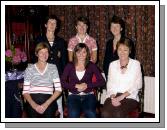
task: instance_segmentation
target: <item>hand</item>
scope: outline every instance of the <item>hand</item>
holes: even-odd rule
[[[113,106],[117,106],[121,105],[120,101],[116,98],[112,98],[111,101]]]
[[[120,100],[119,102],[116,98],[112,98],[114,99],[111,99],[112,105],[116,107],[121,105]]]
[[[76,84],[76,86],[75,86],[79,92],[81,92],[85,90],[87,88],[87,84],[86,83],[82,83],[80,84]]]
[[[118,101],[122,101],[125,97],[123,94],[117,97]]]

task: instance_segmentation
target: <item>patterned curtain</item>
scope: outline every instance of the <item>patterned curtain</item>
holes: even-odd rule
[[[86,16],[88,17],[90,22],[90,26],[89,35],[90,35],[96,39],[98,46],[98,66],[102,69],[104,53],[105,51],[105,44],[107,40],[111,38],[111,35],[109,31],[109,25],[108,27],[109,21],[113,15],[116,15],[123,18],[122,19],[126,22],[126,36],[127,36],[133,40],[136,46],[136,59],[139,60],[143,67],[144,73],[144,75],[149,76],[155,76],[155,6],[153,5],[85,5],[53,5],[49,6],[49,14],[54,14],[58,16],[61,21],[61,27],[60,31],[58,35],[62,37],[67,41],[74,35],[76,34],[75,27],[75,21],[78,16]]]

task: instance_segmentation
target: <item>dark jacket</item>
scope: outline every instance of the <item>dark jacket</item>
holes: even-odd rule
[[[49,46],[50,49],[48,61],[47,62],[52,64],[56,64],[57,67],[60,75],[63,73],[64,68],[67,63],[68,58],[67,51],[67,44],[64,39],[57,36],[55,37],[54,42],[52,46],[50,46],[49,42],[46,36],[47,35],[45,35],[37,37],[36,41],[35,42],[36,45],[35,46],[39,43],[42,42],[46,42]],[[34,52],[32,59],[31,57],[32,61],[32,63],[34,63],[37,61],[37,57],[36,57]]]
[[[111,62],[115,60],[119,59],[118,54],[117,56],[117,51],[113,51],[113,39],[109,39],[111,40],[108,40],[106,44],[106,48],[104,57],[103,66],[103,70],[105,74],[106,78],[107,78],[110,61]],[[129,56],[131,57],[129,58],[135,59],[135,46],[132,40],[128,38],[130,40],[131,48],[132,46],[131,52]]]

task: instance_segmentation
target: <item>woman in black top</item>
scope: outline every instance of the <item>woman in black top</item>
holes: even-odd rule
[[[56,64],[56,65],[58,69],[59,75],[61,75],[63,71],[68,59],[67,54],[67,44],[64,39],[59,37],[56,35],[56,31],[58,27],[58,21],[59,21],[57,17],[53,15],[46,17],[45,26],[46,30],[45,34],[41,35],[43,36],[38,36],[35,42],[35,44],[37,44],[41,42],[46,42],[48,44],[50,51],[49,57],[47,62],[52,64]],[[35,62],[36,60],[33,56],[32,58],[32,62]]]
[[[110,63],[111,62],[118,59],[118,56],[116,50],[116,46],[118,41],[124,41],[125,38],[128,38],[126,37],[125,36],[125,23],[122,19],[117,16],[113,16],[112,19],[109,24],[111,35],[112,33],[112,37],[108,42],[107,40],[105,54],[103,64],[103,69],[106,77],[107,79],[109,65]],[[130,55],[130,56],[133,60],[135,57],[135,46],[132,40],[128,39],[130,40],[130,43],[132,47]]]

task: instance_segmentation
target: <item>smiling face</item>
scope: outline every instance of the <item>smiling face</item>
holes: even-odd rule
[[[38,60],[40,62],[46,62],[47,61],[49,56],[48,49],[46,48],[42,48],[44,49],[39,50],[37,54]]]
[[[81,48],[83,49],[77,51],[76,54],[76,55],[78,62],[81,61],[81,62],[85,62],[87,56],[87,52],[85,48]]]
[[[83,22],[82,21],[78,21],[76,27],[77,32],[78,34],[82,34],[83,35],[87,33],[88,26]]]
[[[117,51],[118,55],[120,60],[128,60],[130,51],[129,47],[123,44],[120,44]]]
[[[120,35],[122,30],[121,25],[117,23],[111,23],[110,30],[114,36]]]

